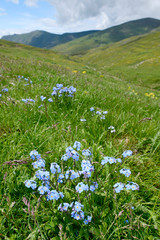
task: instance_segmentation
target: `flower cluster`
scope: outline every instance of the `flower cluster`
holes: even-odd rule
[[[64,87],[63,84],[56,84],[56,87],[53,87],[53,91],[51,95],[54,96],[63,97],[61,96],[73,97],[74,93],[75,95],[76,90],[77,89],[72,86],[68,87]]]
[[[66,147],[66,153],[62,156],[61,160],[63,166],[67,160],[70,161],[70,166],[74,166],[74,169],[66,169],[66,166],[61,169],[60,165],[55,162],[51,163],[50,167],[50,171],[45,170],[45,161],[38,152],[39,151],[34,150],[30,152],[30,156],[33,161],[32,165],[36,171],[33,179],[27,180],[25,182],[25,186],[34,190],[41,195],[45,197],[47,201],[53,200],[57,201],[64,198],[64,193],[59,189],[63,189],[67,186],[71,185],[75,186],[75,192],[80,194],[84,191],[86,192],[90,191],[89,195],[93,193],[98,187],[98,183],[93,181],[89,180],[93,171],[94,171],[94,167],[91,163],[91,158],[92,152],[88,149],[84,149],[80,151],[81,147],[81,143],[77,141],[72,146]],[[92,216],[86,216],[82,209],[85,206],[80,202],[75,201],[70,204],[65,202],[59,205],[58,210],[66,212],[66,211],[70,212],[71,217],[77,220],[83,220],[85,225],[91,222]],[[72,181],[79,178],[79,182],[75,185]],[[77,167],[81,169],[75,169],[75,163]],[[69,181],[71,183],[67,185]]]
[[[27,103],[31,102],[35,103],[35,100],[31,99],[22,99],[23,102]]]
[[[104,120],[105,119],[105,115],[108,114],[108,111],[96,111],[93,106],[92,108],[91,106],[90,111],[97,115],[99,115],[101,120]]]
[[[25,76],[18,76],[18,79],[23,80],[27,82],[25,85],[26,86],[30,85],[31,83],[32,85],[32,81],[28,78],[23,77]]]
[[[129,177],[131,175],[131,171],[128,169],[124,169],[124,168],[120,170],[120,173],[126,175],[124,176]]]
[[[5,93],[8,92],[8,88],[3,88],[5,89],[0,90]]]
[[[109,132],[113,133],[116,132],[115,127],[113,126],[111,126],[107,128],[111,131]]]
[[[114,189],[116,193],[118,193],[123,190],[125,189],[128,190],[139,190],[139,185],[138,184],[134,182],[129,182],[129,180],[127,184],[122,184],[124,183],[119,182],[115,184],[114,185]]]
[[[30,152],[30,156],[33,161],[32,165],[36,171],[33,179],[27,180],[25,182],[25,186],[32,189],[36,192],[45,197],[47,201],[61,201],[57,207],[58,211],[65,212],[70,215],[73,219],[78,220],[82,220],[84,224],[88,224],[92,218],[91,213],[87,216],[84,210],[87,203],[87,199],[91,198],[96,190],[98,189],[97,177],[95,182],[94,180],[94,176],[97,176],[96,172],[95,166],[93,166],[92,158],[92,153],[89,149],[85,149],[81,150],[81,143],[77,141],[72,145],[66,148],[65,153],[61,158],[61,164],[54,162],[50,164],[50,171],[45,170],[45,161],[38,152],[39,151],[34,150]],[[115,183],[113,188],[116,193],[119,193],[123,190],[138,190],[139,188],[138,184],[133,182],[128,181],[126,184],[119,182]],[[102,169],[106,163],[112,164],[115,163],[122,163],[122,160],[120,158],[108,157],[104,157],[100,165]],[[131,170],[124,168],[120,169],[120,173],[127,177],[131,176]],[[132,151],[128,150],[122,153],[124,158],[131,155]],[[69,198],[68,202],[65,202],[67,199]],[[69,167],[67,170],[67,165]],[[71,194],[69,193],[71,189]],[[63,197],[65,201],[63,202]]]
[[[114,164],[112,163],[117,163],[117,162],[121,163],[123,161],[119,158],[117,158],[117,159],[113,157],[107,157],[109,156],[105,157],[104,158],[101,162],[101,165],[103,165],[107,163]]]

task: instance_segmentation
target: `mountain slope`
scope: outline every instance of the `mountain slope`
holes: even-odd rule
[[[89,49],[96,48],[101,46],[105,46],[107,44],[114,43],[129,37],[139,35],[150,32],[152,30],[160,26],[160,20],[149,18],[143,18],[145,19],[141,19],[132,21],[116,26],[89,35],[75,40],[68,43],[59,45],[53,48],[56,51],[64,54],[68,54],[73,55],[82,54],[86,53]]]
[[[160,37],[160,28],[158,28],[150,33],[143,35],[129,38],[113,44],[103,47],[96,49],[91,50],[85,55],[80,58],[76,57],[76,60],[78,60],[93,66],[101,71],[106,72],[110,75],[114,75],[123,80],[127,78],[127,81],[133,82],[140,85],[160,89],[160,45],[159,41]]]
[[[30,45],[35,47],[46,48],[48,49],[57,45],[71,41],[77,38],[82,37],[98,31],[94,30],[92,31],[88,31],[73,33],[66,33],[59,35],[61,34],[53,34],[45,31],[41,31],[37,30],[29,33],[22,34],[18,34],[3,36],[2,39],[19,43]]]

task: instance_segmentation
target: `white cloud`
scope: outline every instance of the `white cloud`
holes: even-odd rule
[[[5,9],[4,8],[0,8],[0,16],[4,16],[7,15]]]
[[[6,0],[15,4],[19,4],[19,0]]]
[[[101,28],[106,28],[110,26],[122,23],[131,20],[145,17],[149,17],[160,18],[160,1],[158,0],[100,0],[46,0],[56,8],[57,12],[57,20],[60,24],[64,26],[70,24],[82,22],[82,25],[86,19],[86,21],[91,19],[95,19],[92,29]],[[87,24],[86,27],[87,30]]]
[[[34,7],[37,6],[38,0],[25,0],[25,2],[24,2],[26,6],[30,7]]]

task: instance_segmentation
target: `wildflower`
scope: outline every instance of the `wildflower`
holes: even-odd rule
[[[116,163],[116,159],[112,157],[103,157],[105,158],[101,161],[101,165],[103,165],[109,162],[111,164]]]
[[[84,74],[86,74],[86,71],[81,72]]]
[[[124,158],[132,155],[133,152],[131,150],[127,150],[123,152],[122,155]]]
[[[108,111],[103,111],[104,116],[106,114],[108,114]]]
[[[86,119],[80,119],[81,122],[86,122]]]
[[[87,156],[87,157],[91,156],[91,151],[89,149],[86,149],[82,150],[82,155]]]
[[[32,188],[34,190],[37,186],[37,185],[36,181],[32,180],[26,180],[25,182],[25,186],[28,188]]]
[[[63,86],[63,84],[56,84],[57,89],[61,89]]]
[[[0,94],[0,98],[2,95],[3,94]]]
[[[64,198],[64,194],[61,192],[59,192],[60,197],[63,199]]]
[[[119,158],[114,160],[117,162],[122,163],[122,160]]]
[[[40,95],[41,101],[44,101],[46,98],[47,97],[41,96]]]
[[[92,107],[91,106],[90,111],[94,111],[94,107]]]
[[[58,182],[60,183],[64,183],[63,182],[64,175],[62,174],[60,174],[58,178]]]
[[[40,159],[33,163],[32,164],[34,168],[38,168],[45,167],[45,160],[44,160],[40,158]]]
[[[51,98],[48,99],[49,102],[53,102],[53,99]]]
[[[59,165],[56,163],[51,163],[51,166],[50,167],[51,173],[56,174],[57,173],[61,173],[61,169]]]
[[[44,185],[40,186],[39,185],[38,190],[41,195],[44,195],[45,193],[50,191],[48,187],[46,186],[42,186]]]
[[[86,185],[82,182],[80,182],[80,184],[79,182],[75,188],[77,192],[82,193],[84,191],[88,191],[89,188],[87,183]]]
[[[42,156],[37,152],[39,151],[34,150],[30,152],[30,155],[31,159],[35,160],[36,157],[38,159]]]
[[[73,146],[73,148],[74,148],[78,151],[79,151],[81,147],[81,143],[77,141],[76,140]]]
[[[2,88],[2,92],[8,92],[8,88],[4,88],[3,90]]]
[[[85,223],[83,224],[88,224],[89,223],[87,219],[86,218],[83,222]]]
[[[125,185],[126,190],[139,190],[139,185],[137,183],[133,182],[127,182],[129,183]]]
[[[67,161],[70,157],[68,154],[64,154],[61,158],[61,160]]]
[[[47,199],[50,200],[58,200],[60,197],[59,193],[55,190],[51,190],[53,191],[48,192]]]
[[[105,118],[105,116],[103,115],[99,118],[102,120],[106,119]]]
[[[114,127],[112,126],[108,127],[109,131],[111,128],[111,133],[115,132],[116,131]]]
[[[122,190],[124,189],[124,184],[120,182],[115,184],[114,185],[114,189],[116,193],[118,193]]]
[[[50,176],[48,171],[42,170],[38,170],[37,172],[36,170],[35,176],[39,179],[45,181],[49,180]]]
[[[54,90],[51,94],[52,96],[57,95],[57,91]]]
[[[129,177],[131,175],[131,171],[128,169],[124,169],[124,168],[120,170],[120,173],[126,175],[124,176]]]
[[[99,111],[96,111],[97,116],[98,115],[99,115],[103,114]]]

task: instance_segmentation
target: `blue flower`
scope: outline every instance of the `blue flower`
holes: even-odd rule
[[[37,152],[39,151],[33,150],[30,152],[30,156],[34,161],[35,159],[36,158],[40,158],[40,154]]]
[[[116,193],[118,193],[122,190],[124,189],[124,184],[120,182],[115,184],[114,185],[114,189]]]
[[[91,156],[91,151],[89,149],[86,149],[82,150],[82,155],[87,156],[87,157]]]
[[[49,180],[50,178],[49,172],[44,170],[38,170],[37,172],[36,170],[35,176],[39,179],[45,181]]]
[[[8,88],[4,88],[3,90],[2,88],[2,92],[8,92]]]
[[[99,111],[96,111],[97,116],[98,115],[99,115],[103,114]]]
[[[81,122],[86,122],[86,119],[80,119]]]
[[[37,185],[36,181],[32,180],[27,180],[25,181],[25,185],[28,189],[29,188],[35,189],[37,186]]]
[[[76,140],[73,146],[73,148],[74,148],[78,151],[79,151],[81,147],[81,143],[77,141]]]
[[[51,98],[48,99],[49,102],[53,102],[53,99]]]
[[[41,195],[44,195],[45,193],[50,191],[48,187],[46,186],[42,186],[44,185],[40,186],[39,185],[38,190]]]
[[[59,165],[56,163],[51,163],[50,169],[53,174],[60,173],[61,173],[61,169]]]
[[[104,158],[101,162],[101,165],[103,165],[107,163],[114,164],[112,163],[116,163],[116,159],[112,157],[107,157],[109,156],[105,157]]]
[[[108,114],[108,111],[103,111],[104,116],[106,114]]]
[[[44,101],[46,98],[47,97],[41,96],[40,95],[41,101]]]
[[[125,185],[126,190],[134,190],[132,191],[136,190],[139,190],[139,185],[137,183],[133,182],[127,182],[129,183]]]
[[[88,184],[83,184],[85,183],[81,182],[80,183],[79,182],[75,188],[77,192],[82,193],[84,191],[88,191],[89,189]]]
[[[60,197],[59,193],[55,190],[51,190],[53,191],[48,192],[47,199],[50,200],[58,200]]]
[[[32,164],[35,169],[38,168],[45,167],[45,160],[44,160],[40,158],[40,159],[35,162],[32,163]]]
[[[124,158],[132,155],[134,153],[130,150],[127,150],[123,152],[122,155]]]
[[[94,107],[92,107],[91,106],[90,111],[94,111]]]
[[[120,173],[126,175],[124,176],[129,177],[131,175],[131,171],[128,169],[124,169],[124,168],[120,170]]]

